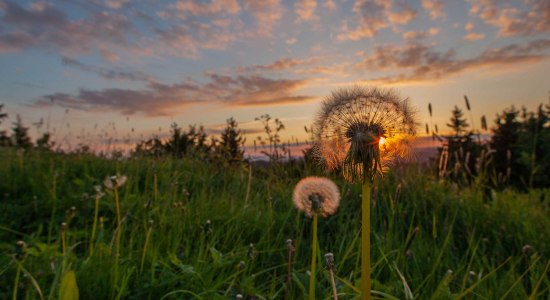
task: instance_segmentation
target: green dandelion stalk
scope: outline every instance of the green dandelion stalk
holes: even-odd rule
[[[328,97],[324,101],[314,127],[316,141],[315,154],[326,166],[329,170],[341,172],[346,180],[352,183],[361,183],[362,188],[361,247],[361,300],[370,299],[371,284],[370,237],[370,196],[376,177],[381,177],[396,158],[410,158],[409,139],[415,135],[417,125],[414,114],[409,107],[406,99],[401,99],[399,95],[392,90],[373,88],[354,87],[350,89],[341,89],[334,92]]]

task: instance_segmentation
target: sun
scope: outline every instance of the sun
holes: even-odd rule
[[[385,137],[380,137],[379,141],[379,145],[381,146],[385,144],[386,141]]]

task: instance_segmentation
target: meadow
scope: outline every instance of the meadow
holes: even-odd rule
[[[348,183],[335,173],[328,174],[309,160],[276,161],[269,164],[240,163],[225,164],[196,157],[103,157],[85,153],[59,153],[35,150],[26,151],[0,146],[0,299],[72,299],[77,294],[84,299],[283,299],[287,292],[289,299],[305,299],[308,292],[311,238],[311,220],[292,205],[292,190],[300,179],[309,176],[328,176],[337,183],[341,194],[341,205],[334,215],[319,220],[316,294],[318,299],[332,299],[329,273],[324,267],[324,253],[334,253],[336,283],[339,299],[355,299],[359,296],[361,200],[360,187]],[[371,199],[372,245],[372,294],[381,299],[550,299],[550,189],[533,189],[519,192],[511,188],[495,189],[488,193],[475,185],[467,187],[437,177],[433,164],[411,164],[392,169],[380,179]],[[110,189],[105,186],[105,179],[113,175],[126,176],[126,182]],[[117,243],[117,202],[120,212],[120,243]],[[287,244],[288,238],[293,240],[292,247]],[[287,284],[288,269],[291,279]]]

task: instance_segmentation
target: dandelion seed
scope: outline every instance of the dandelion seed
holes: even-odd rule
[[[326,178],[316,177],[306,177],[297,184],[294,190],[293,200],[295,207],[299,210],[304,212],[307,216],[311,217],[315,212],[324,217],[334,214],[339,206],[340,196],[338,188],[334,182]]]
[[[381,175],[396,158],[411,158],[410,145],[409,141],[416,133],[416,121],[407,99],[403,99],[393,90],[356,87],[351,89],[343,89],[333,92],[324,102],[314,126],[314,130],[316,138],[316,156],[323,161],[330,170],[341,168],[345,177],[351,182],[362,181],[368,179],[372,181],[376,175]],[[384,144],[380,146],[380,138],[385,140]]]
[[[116,175],[114,176],[106,177],[104,181],[104,184],[106,188],[111,189],[118,188],[122,186],[126,183],[127,179],[127,177],[123,175]]]

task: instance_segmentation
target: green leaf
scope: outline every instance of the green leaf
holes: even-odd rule
[[[70,271],[66,272],[61,281],[59,292],[59,300],[78,300],[79,298],[79,293],[76,278],[74,271]]]

